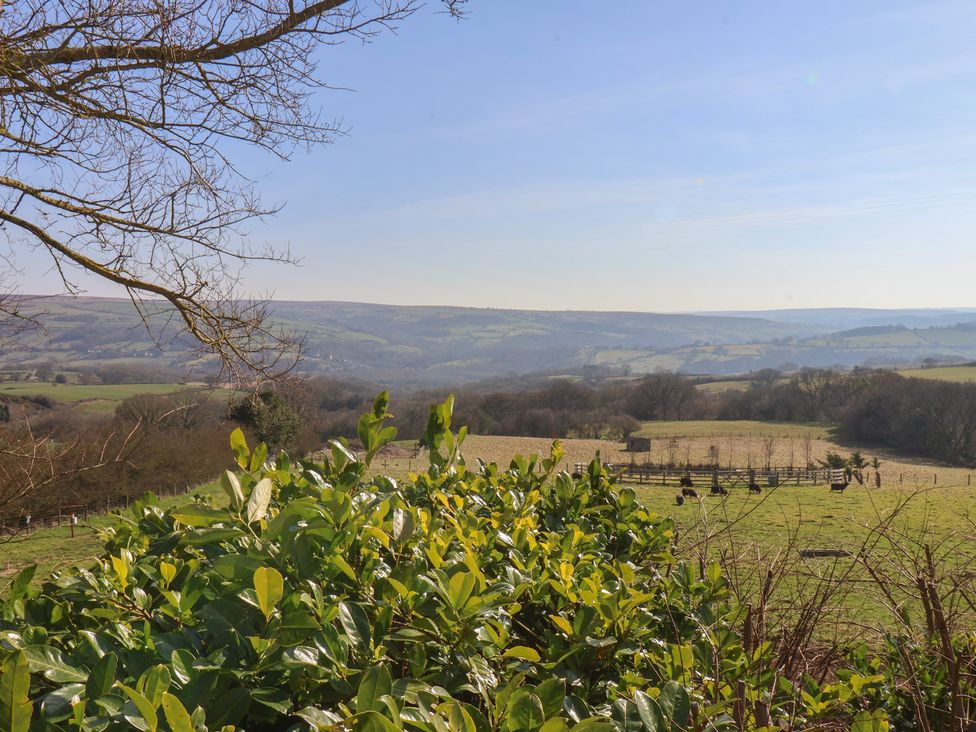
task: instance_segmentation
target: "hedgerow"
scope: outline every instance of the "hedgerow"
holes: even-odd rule
[[[292,462],[282,453],[272,463],[263,444],[250,451],[239,430],[230,439],[240,471],[222,476],[227,506],[199,498],[165,512],[151,494],[131,507],[107,536],[104,553],[94,566],[65,571],[36,587],[29,569],[14,577],[1,613],[0,728],[12,730],[302,730],[351,729],[369,732],[612,732],[805,728],[887,729],[884,712],[871,709],[869,693],[882,677],[846,673],[843,681],[821,685],[809,678],[795,685],[768,670],[768,643],[747,654],[735,629],[742,616],[717,565],[698,568],[675,559],[673,522],[644,508],[630,489],[618,487],[596,459],[578,480],[561,470],[558,442],[547,457],[516,457],[506,469],[493,464],[465,465],[460,450],[466,431],[451,432],[452,400],[432,407],[425,438],[430,469],[403,481],[366,475],[372,458],[395,437],[383,393],[359,423],[362,455],[336,440],[320,460]]]

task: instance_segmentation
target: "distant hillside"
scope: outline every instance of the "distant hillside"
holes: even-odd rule
[[[841,311],[769,311],[764,318],[740,314],[668,314],[567,311],[558,312],[446,307],[415,307],[335,302],[278,302],[272,308],[277,323],[306,334],[307,354],[303,367],[308,372],[346,374],[389,384],[422,386],[479,380],[502,375],[535,372],[578,372],[586,365],[610,366],[638,373],[664,369],[698,373],[733,374],[769,366],[892,364],[918,362],[930,356],[964,361],[976,359],[976,312],[952,311],[959,326],[915,329],[904,321],[935,315],[926,311]],[[45,330],[32,332],[0,353],[0,360],[8,367],[52,359],[67,365],[89,366],[110,363],[149,363],[184,370],[200,365],[189,340],[161,328],[157,335],[164,349],[157,348],[127,299],[44,298],[31,307],[44,311]],[[823,323],[827,313],[846,326],[839,328]],[[807,313],[811,322],[800,320]]]
[[[787,323],[811,324],[832,331],[838,331],[877,326],[902,326],[913,328],[946,327],[962,322],[976,321],[976,308],[906,309],[834,308],[814,309],[763,310],[759,311],[729,311],[706,313],[700,314],[758,318]]]

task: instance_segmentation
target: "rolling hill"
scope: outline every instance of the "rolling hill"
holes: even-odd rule
[[[420,386],[471,381],[502,375],[535,372],[576,372],[588,365],[608,366],[636,373],[665,369],[697,373],[730,374],[787,363],[814,366],[912,363],[930,357],[961,361],[976,359],[976,311],[953,311],[769,311],[761,313],[662,314],[623,312],[545,311],[380,305],[357,303],[275,301],[272,312],[277,323],[306,335],[307,354],[302,369],[314,373],[346,374],[390,384]],[[0,350],[0,361],[7,369],[48,360],[80,367],[109,363],[149,363],[191,373],[204,365],[187,338],[167,329],[163,311],[151,338],[130,302],[122,299],[49,297],[31,301],[30,309],[43,313],[44,328],[30,331]],[[952,325],[914,327],[926,318],[954,320]]]

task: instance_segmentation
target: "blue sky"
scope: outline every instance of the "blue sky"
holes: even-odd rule
[[[973,306],[976,265],[976,54],[971,41],[975,9],[971,2],[683,3],[471,0],[469,18],[457,24],[431,5],[370,45],[354,43],[322,50],[320,75],[326,82],[356,91],[324,91],[315,98],[327,116],[341,117],[350,134],[288,164],[250,154],[243,161],[268,203],[284,203],[284,210],[253,236],[290,249],[303,260],[301,268],[253,266],[244,279],[253,295],[271,292],[278,298],[531,308],[670,311],[845,306],[882,307]]]

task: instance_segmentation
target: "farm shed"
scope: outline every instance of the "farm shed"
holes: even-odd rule
[[[651,448],[651,438],[647,437],[641,437],[629,436],[626,440],[626,451],[631,452],[650,452]]]

